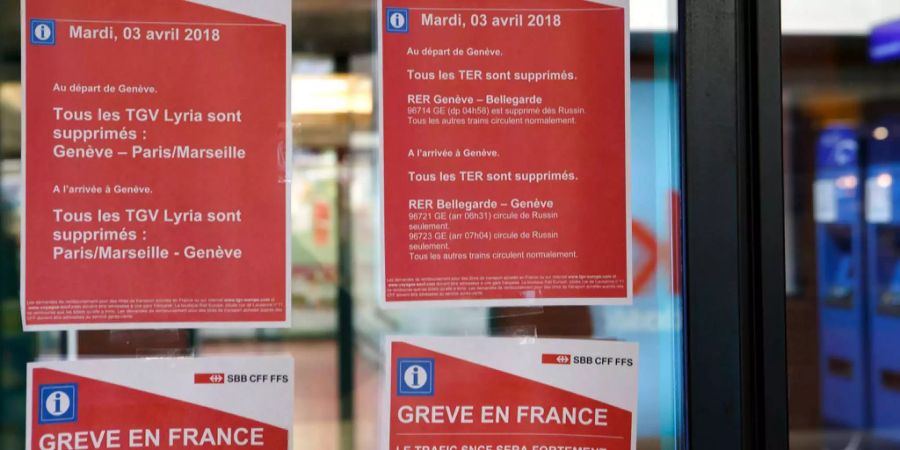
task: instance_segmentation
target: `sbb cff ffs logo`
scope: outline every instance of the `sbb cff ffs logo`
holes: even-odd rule
[[[585,356],[561,354],[542,354],[542,364],[563,365],[593,365],[610,366],[631,367],[635,364],[632,358],[600,356]]]
[[[635,364],[632,358],[631,358],[600,356],[573,356],[572,360],[572,364],[581,365],[595,365],[608,366],[631,367]]]
[[[288,375],[284,374],[230,374],[226,376],[227,383],[287,383],[289,379]]]
[[[215,384],[238,383],[287,383],[289,380],[289,376],[285,374],[235,374],[213,373],[197,373],[194,377],[194,384]]]

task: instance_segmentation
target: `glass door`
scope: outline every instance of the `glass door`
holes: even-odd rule
[[[285,0],[290,9],[289,89],[282,90],[291,115],[281,159],[289,220],[289,328],[204,325],[161,330],[142,326],[23,333],[19,301],[25,198],[24,156],[40,151],[27,146],[20,124],[26,110],[20,69],[37,46],[63,45],[71,36],[50,43],[62,20],[34,19],[23,30],[14,7],[0,8],[0,35],[24,37],[21,52],[14,38],[0,40],[0,173],[0,448],[26,448],[27,428],[45,425],[28,418],[26,409],[28,362],[71,362],[120,357],[134,366],[150,357],[193,361],[197,358],[290,355],[293,417],[287,429],[292,449],[534,449],[604,448],[653,450],[747,448],[781,448],[785,423],[779,346],[783,346],[780,121],[777,29],[779,1],[563,0],[426,2]],[[205,101],[233,97],[258,107],[278,85],[250,84],[239,94],[227,89],[206,93]],[[564,272],[563,267],[605,267],[608,248],[620,248],[627,276]],[[224,201],[255,196],[253,187],[215,172],[208,182],[225,186]],[[433,261],[464,257],[452,277],[438,272]],[[621,169],[621,203],[603,186],[613,180],[610,167]],[[601,302],[579,292],[590,287],[622,291]],[[398,305],[391,301],[445,300],[455,294],[465,303]],[[161,10],[182,8],[179,0],[154,0]],[[619,233],[606,225],[610,216],[627,218]],[[514,239],[521,248],[505,249],[490,240]],[[620,17],[619,28],[606,27],[599,17]],[[537,182],[557,183],[555,189],[533,188]],[[469,258],[497,258],[491,267]],[[575,190],[558,186],[590,179]],[[219,383],[207,373],[199,384]],[[71,406],[59,401],[48,414]],[[552,210],[571,201],[560,217]],[[458,177],[480,188],[460,187]],[[27,0],[49,8],[51,0]],[[428,183],[447,182],[446,192]],[[433,211],[432,200],[449,206]],[[426,135],[432,146],[414,143]],[[478,303],[485,298],[516,301]],[[545,170],[527,169],[538,160]],[[75,60],[66,70],[82,70]]]

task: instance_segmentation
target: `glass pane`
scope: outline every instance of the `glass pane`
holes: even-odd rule
[[[851,448],[885,449],[900,446],[900,400],[896,375],[900,358],[894,335],[900,328],[896,310],[898,282],[897,257],[900,245],[895,232],[894,178],[897,159],[898,65],[900,7],[892,0],[875,0],[863,2],[823,1],[783,1],[783,32],[785,187],[788,366],[792,449]]]
[[[18,299],[19,220],[21,212],[21,93],[18,12],[11,6],[0,9],[0,114],[0,343],[0,448],[25,448],[25,364],[30,361],[114,357],[242,355],[289,353],[295,360],[294,449],[381,449],[383,402],[386,368],[385,339],[390,336],[449,337],[517,337],[527,344],[538,338],[565,338],[618,340],[639,343],[637,449],[685,449],[683,429],[683,364],[680,232],[679,100],[675,73],[677,1],[671,0],[631,1],[630,158],[634,305],[626,306],[483,307],[388,310],[379,305],[378,277],[382,269],[379,183],[378,90],[376,11],[369,0],[293,0],[291,107],[293,119],[293,181],[291,187],[292,327],[288,329],[208,329],[155,331],[137,330],[22,333]],[[577,48],[576,42],[560,42],[562,46]]]

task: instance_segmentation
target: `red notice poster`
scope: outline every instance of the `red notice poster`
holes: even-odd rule
[[[23,38],[25,209],[23,216],[22,313],[27,330],[71,328],[153,328],[199,326],[286,326],[289,320],[287,223],[290,114],[287,103],[291,14],[289,0],[143,0],[139,2],[99,0],[23,0]]]
[[[154,359],[89,360],[62,362],[32,363],[28,365],[27,433],[25,450],[112,450],[116,449],[183,450],[215,449],[226,450],[290,450],[293,427],[294,365],[290,356],[267,356],[263,357],[231,357]]]
[[[631,247],[629,191],[629,45],[627,0],[379,0],[383,221],[384,271],[381,286],[386,306],[409,306],[416,304],[486,306],[585,304],[631,304]]]
[[[634,450],[636,446],[637,393],[638,389],[638,344],[617,342],[520,338],[394,338],[389,344],[383,429],[382,450],[452,449],[475,450],[552,450],[577,449]]]

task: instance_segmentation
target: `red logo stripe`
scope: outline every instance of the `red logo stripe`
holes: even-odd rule
[[[542,364],[549,364],[566,365],[571,364],[571,356],[566,354],[542,354]]]
[[[196,373],[194,376],[194,384],[224,384],[225,380],[224,374],[220,373]]]

